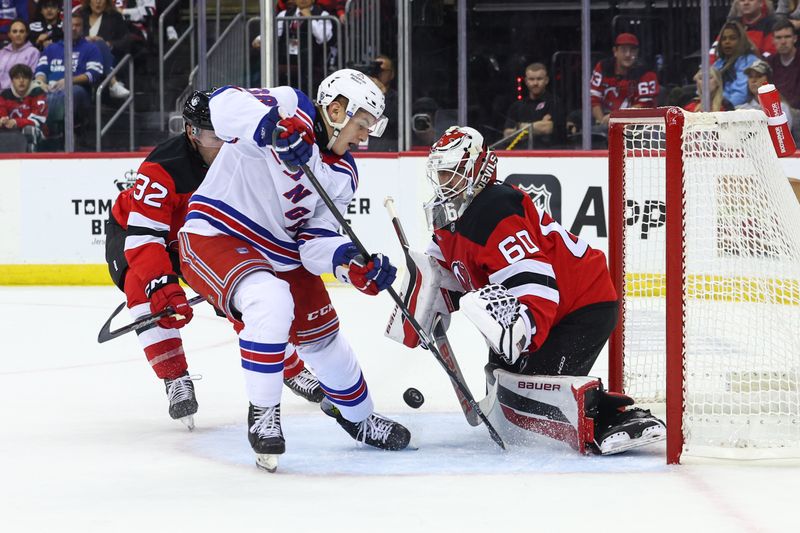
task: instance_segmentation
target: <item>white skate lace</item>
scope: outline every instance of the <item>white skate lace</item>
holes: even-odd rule
[[[373,414],[359,424],[359,428],[356,439],[365,444],[367,438],[368,438],[385,443],[390,433],[393,426],[391,421],[383,418],[375,414]]]
[[[183,401],[193,399],[193,386],[190,381],[203,379],[201,375],[185,375],[170,381],[167,392],[169,404],[174,405]]]
[[[291,383],[293,387],[306,393],[310,393],[319,386],[319,381],[311,373],[304,369],[296,376],[286,381]]]
[[[280,406],[266,408],[253,405],[255,422],[249,429],[250,433],[255,434],[262,438],[281,437],[280,416]]]

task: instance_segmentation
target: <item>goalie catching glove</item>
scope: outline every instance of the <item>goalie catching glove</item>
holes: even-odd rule
[[[349,283],[362,292],[369,295],[375,295],[379,292],[391,286],[396,277],[396,268],[390,262],[388,258],[381,254],[372,254],[366,261],[353,243],[348,243],[339,247],[335,252],[333,258],[334,273],[339,281]]]
[[[499,284],[489,284],[480,289],[467,293],[460,299],[460,308],[471,322],[476,326],[483,335],[489,347],[501,357],[508,365],[513,365],[530,344],[531,336],[531,324],[520,311],[521,305],[518,299],[509,293],[505,287]]]

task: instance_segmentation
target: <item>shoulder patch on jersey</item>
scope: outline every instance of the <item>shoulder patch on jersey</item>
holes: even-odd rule
[[[297,104],[297,112],[298,117],[308,124],[309,128],[313,130],[313,126],[316,115],[316,109],[313,102],[311,100],[307,95],[298,89],[294,89],[297,96],[298,103]]]
[[[525,195],[521,191],[503,183],[497,183],[487,187],[478,194],[461,217],[456,223],[456,231],[467,239],[479,245],[484,246],[495,229],[503,220],[511,216],[525,217],[523,202]]]

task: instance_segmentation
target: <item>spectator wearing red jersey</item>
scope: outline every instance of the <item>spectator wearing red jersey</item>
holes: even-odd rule
[[[12,86],[0,92],[0,130],[4,130],[2,145],[18,144],[8,140],[8,133],[20,138],[21,146],[27,146],[33,149],[42,137],[47,113],[47,102],[46,93],[38,86],[32,86],[33,70],[25,64],[16,64],[9,70]]]
[[[737,9],[739,16],[729,19],[739,21],[744,27],[748,37],[762,56],[770,55],[776,52],[775,45],[773,41],[772,28],[775,23],[775,18],[768,6],[763,0],[735,0],[733,8]]]
[[[724,24],[720,33],[718,53],[718,58],[713,65],[722,74],[723,84],[723,95],[732,105],[737,106],[743,104],[748,98],[747,76],[744,69],[758,59],[757,52],[753,44],[748,38],[743,26],[735,21],[729,21]]]
[[[656,74],[638,62],[639,40],[634,34],[622,33],[616,37],[613,49],[613,57],[602,60],[595,66],[591,81],[592,116],[597,123],[606,126],[611,112],[620,109],[654,107],[660,89]]]
[[[773,37],[776,47],[776,53],[766,59],[773,71],[773,81],[780,94],[788,101],[792,108],[800,109],[800,62],[797,58],[797,38],[793,24],[788,19],[780,19],[773,28]]]

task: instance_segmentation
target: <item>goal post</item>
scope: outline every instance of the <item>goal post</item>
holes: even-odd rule
[[[609,389],[627,393],[640,403],[666,403],[667,462],[678,463],[682,454],[739,458],[800,456],[800,209],[776,156],[767,130],[767,120],[762,112],[690,113],[671,107],[655,109],[630,109],[612,113],[609,129],[609,259],[612,277],[621,299],[619,323],[609,343]]]

